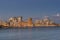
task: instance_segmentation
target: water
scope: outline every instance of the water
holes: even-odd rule
[[[56,28],[38,28],[26,29],[13,28],[7,29],[0,29],[0,40],[60,40],[60,28],[58,27]]]

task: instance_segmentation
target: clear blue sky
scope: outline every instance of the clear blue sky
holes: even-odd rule
[[[22,16],[26,18],[29,17],[39,17],[47,15],[49,16],[53,15],[57,13],[60,13],[60,0],[0,0],[0,20],[1,18],[5,19],[12,16]]]

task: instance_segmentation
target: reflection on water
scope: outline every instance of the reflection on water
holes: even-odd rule
[[[13,28],[8,28],[10,29],[0,29],[0,40],[60,40],[60,28],[38,28],[26,29]]]

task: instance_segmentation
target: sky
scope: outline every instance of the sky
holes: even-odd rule
[[[49,15],[48,16],[54,15],[58,13],[60,14],[60,0],[0,0],[0,19],[6,19],[10,17],[19,16],[23,16],[24,18],[33,17],[41,17]]]

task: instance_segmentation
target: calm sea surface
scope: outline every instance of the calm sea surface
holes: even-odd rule
[[[38,28],[26,29],[13,28],[3,29],[0,28],[0,40],[60,40],[60,27],[55,27],[57,28]]]

